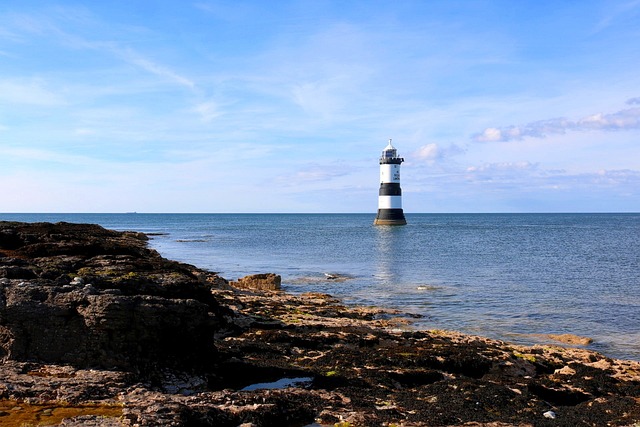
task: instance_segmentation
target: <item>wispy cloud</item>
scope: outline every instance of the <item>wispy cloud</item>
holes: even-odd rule
[[[130,48],[122,48],[116,45],[112,45],[111,51],[123,59],[128,62],[152,74],[191,89],[194,89],[196,85],[191,79],[181,75],[168,67],[154,61],[144,56]]]
[[[203,122],[211,122],[223,114],[218,105],[214,102],[208,101],[210,102],[203,102],[196,105],[192,110],[197,113],[200,117]]]
[[[99,162],[95,159],[84,155],[64,153],[54,150],[24,147],[2,147],[0,150],[0,158],[10,160],[11,165],[33,164],[35,161],[41,164],[56,165],[63,165],[67,166],[76,165],[77,170],[81,168],[91,169],[96,167]]]
[[[497,174],[502,174],[506,172],[521,171],[530,171],[538,169],[538,164],[534,164],[526,161],[521,162],[510,162],[490,163],[486,163],[480,166],[470,166],[465,170],[472,173],[492,175]]]
[[[47,15],[41,13],[25,14],[13,14],[8,21],[13,30],[13,37],[16,41],[27,40],[27,36],[47,37],[49,41],[54,40],[62,45],[80,50],[92,50],[110,54],[153,75],[191,89],[195,87],[194,81],[182,75],[171,68],[141,53],[121,42],[116,42],[111,39],[101,39],[81,34],[91,30],[91,26],[100,26],[104,27],[104,23],[94,20],[93,15],[83,8],[58,7],[47,11],[51,13]],[[76,31],[68,30],[69,27],[74,28]],[[128,27],[128,33],[132,30]],[[123,32],[127,32],[123,27]]]
[[[351,171],[343,165],[323,165],[314,163],[312,164],[308,164],[294,172],[278,176],[275,180],[279,183],[286,186],[296,186],[300,184],[304,184],[329,181],[342,176],[348,175]]]
[[[516,140],[521,140],[527,137],[534,138],[543,138],[551,134],[563,134],[569,131],[586,131],[591,130],[614,131],[640,129],[640,107],[634,107],[607,114],[597,113],[575,120],[564,118],[555,118],[537,121],[521,125],[515,125],[497,128],[487,128],[480,133],[473,135],[472,140],[479,142],[502,142]],[[632,98],[627,101],[628,105],[640,104],[640,98]]]
[[[35,106],[57,106],[65,104],[65,100],[61,97],[53,90],[47,86],[46,82],[41,79],[11,79],[7,80],[0,80],[0,101],[10,104],[21,104]]]
[[[605,30],[616,23],[618,21],[622,19],[627,19],[636,16],[640,13],[640,0],[630,0],[611,5],[607,5],[602,17],[595,28],[595,32],[599,32]]]

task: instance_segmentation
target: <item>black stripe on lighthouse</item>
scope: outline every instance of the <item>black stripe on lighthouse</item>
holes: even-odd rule
[[[381,185],[379,191],[379,196],[401,196],[401,191],[400,184],[398,183],[381,183]]]
[[[377,215],[375,222],[376,225],[406,225],[406,219],[403,212],[403,209],[395,209],[379,209]]]

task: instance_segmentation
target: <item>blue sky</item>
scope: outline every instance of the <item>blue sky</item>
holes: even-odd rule
[[[602,1],[408,1],[285,1],[133,0],[92,2],[66,1],[2,0],[0,12],[0,212],[376,212],[379,156],[390,137],[405,160],[402,170],[404,212],[495,212],[640,211],[640,0]]]

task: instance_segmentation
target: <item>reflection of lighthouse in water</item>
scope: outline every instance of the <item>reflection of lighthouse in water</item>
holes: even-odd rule
[[[400,165],[405,159],[397,156],[397,150],[391,145],[391,139],[389,139],[389,143],[383,151],[379,161],[380,165],[380,181],[381,183],[379,191],[378,208],[377,216],[374,222],[375,225],[405,225],[406,221],[402,207],[402,201],[400,183]]]
[[[396,292],[401,274],[401,267],[396,256],[403,252],[399,246],[403,235],[401,229],[389,227],[380,227],[375,229],[375,255],[374,259],[375,265],[375,276],[380,282],[378,286],[378,291],[382,293],[389,292]]]

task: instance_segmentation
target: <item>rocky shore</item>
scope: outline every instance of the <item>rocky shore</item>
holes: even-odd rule
[[[640,426],[640,363],[612,359],[584,349],[555,346],[526,347],[452,332],[411,330],[403,313],[374,308],[348,307],[324,293],[294,296],[272,289],[278,285],[253,285],[248,278],[233,286],[217,274],[166,259],[147,247],[147,236],[140,233],[110,231],[96,225],[0,222],[0,426],[56,425],[73,426],[495,426]],[[280,278],[264,275],[275,283]]]

